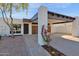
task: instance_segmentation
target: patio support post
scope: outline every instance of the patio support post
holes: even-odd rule
[[[53,25],[54,24],[50,23],[51,29],[51,35],[53,32]]]
[[[79,36],[79,17],[75,17],[77,18],[73,21],[72,26],[72,35],[75,36]]]
[[[24,27],[24,24],[22,22],[21,27],[21,33],[23,36],[24,33],[24,29],[23,31]]]
[[[29,35],[32,35],[32,23],[29,23]]]
[[[42,26],[44,25],[46,29],[47,29],[48,24],[47,26],[48,22],[48,13],[46,12],[48,12],[46,7],[42,6],[38,9],[38,41],[39,45],[45,45],[45,43],[43,39],[41,34]]]

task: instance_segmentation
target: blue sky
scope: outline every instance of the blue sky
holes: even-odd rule
[[[36,15],[36,11],[37,12],[39,7],[42,6],[46,6],[48,9],[50,11],[62,14],[70,16],[79,16],[79,4],[77,3],[29,3],[29,5],[27,13],[27,15],[25,11],[21,11],[16,13],[16,12],[13,13],[13,17],[16,18],[21,18],[19,19],[26,18],[32,18],[35,13]]]

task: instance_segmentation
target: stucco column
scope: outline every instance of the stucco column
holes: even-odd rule
[[[51,31],[51,35],[53,32],[53,25],[54,24],[50,23]]]
[[[32,35],[32,23],[29,23],[29,35]]]
[[[73,21],[72,26],[72,35],[75,36],[79,36],[79,17],[75,17],[77,18]]]
[[[21,27],[21,33],[23,36],[24,32],[24,24],[22,22]]]
[[[43,6],[41,6],[38,10],[38,43],[41,45],[45,45],[45,43],[41,35],[42,26],[44,25],[47,30],[48,18],[47,8]]]

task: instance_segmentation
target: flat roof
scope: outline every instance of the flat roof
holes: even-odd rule
[[[64,18],[70,19],[71,20],[75,20],[75,17],[73,17],[61,14],[50,11],[48,11],[48,15],[49,14],[53,15],[51,16],[55,15],[60,16]],[[36,13],[32,18],[32,20],[34,20],[38,19],[38,13]],[[50,19],[49,15],[48,18]],[[52,18],[53,20],[53,17]]]
[[[29,19],[24,18],[23,21],[24,22],[33,22],[31,21],[33,20]]]

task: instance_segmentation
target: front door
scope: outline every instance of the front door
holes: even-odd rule
[[[28,34],[29,30],[29,28],[28,24],[24,24],[24,34]]]

